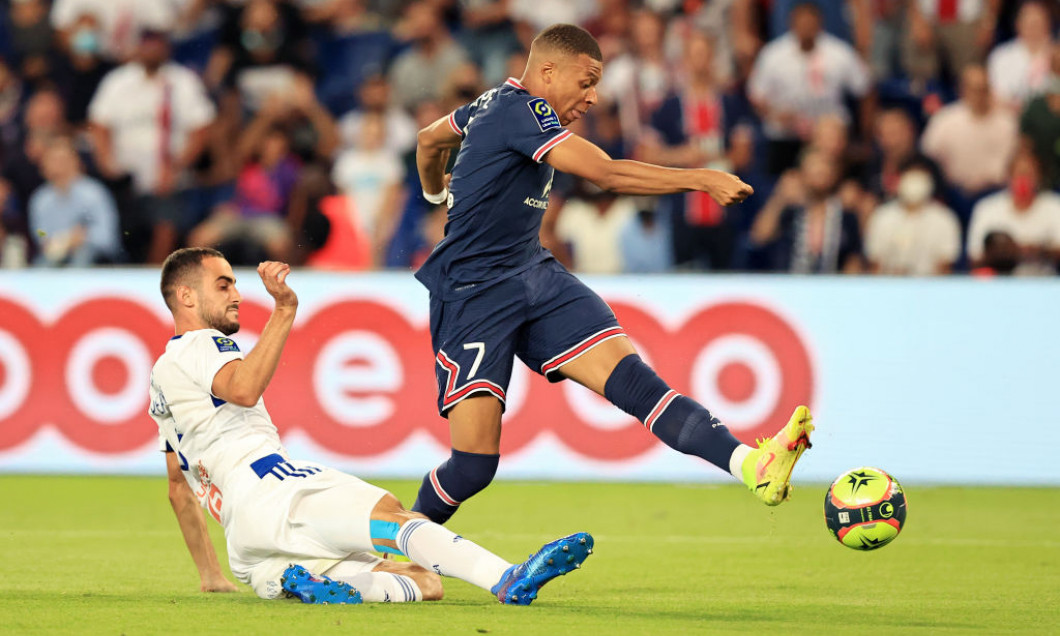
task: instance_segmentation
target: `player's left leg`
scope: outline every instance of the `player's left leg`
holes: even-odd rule
[[[548,543],[523,563],[514,565],[476,544],[431,521],[421,514],[404,509],[398,500],[391,495],[386,495],[378,503],[372,513],[371,529],[373,545],[378,550],[403,554],[416,563],[441,575],[458,578],[491,592],[504,604],[529,604],[537,595],[537,591],[552,579],[579,568],[592,551],[593,539],[586,533],[578,533]]]
[[[809,412],[804,406],[797,407],[788,423],[778,434],[755,449],[741,443],[702,405],[670,388],[636,353],[626,337],[622,336],[602,343],[561,367],[556,371],[594,391],[642,422],[648,430],[669,446],[683,453],[700,457],[739,478],[767,505],[778,505],[790,496],[790,476],[795,463],[809,444],[809,434],[813,429]]]
[[[765,503],[774,506],[788,497],[790,474],[795,462],[809,444],[810,418],[806,407],[799,407],[781,433],[758,449],[743,445],[702,405],[670,388],[637,354],[607,304],[594,292],[556,263],[539,271],[541,296],[534,304],[536,312],[521,335],[517,354],[531,367],[553,381],[570,378],[599,394],[642,422],[648,430],[669,446],[683,453],[700,457],[730,473],[742,481]]]

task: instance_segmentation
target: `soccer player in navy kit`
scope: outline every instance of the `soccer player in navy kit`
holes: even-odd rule
[[[755,449],[742,444],[704,407],[673,390],[641,360],[607,304],[556,261],[537,238],[556,169],[579,176],[607,190],[628,194],[657,195],[697,190],[707,192],[723,206],[744,200],[753,190],[735,176],[714,170],[666,168],[633,161],[613,160],[595,145],[563,128],[595,105],[602,66],[600,48],[593,37],[578,26],[560,24],[547,28],[534,39],[522,79],[511,78],[418,133],[417,163],[425,197],[433,203],[446,202],[449,209],[445,235],[416,275],[430,292],[430,324],[439,390],[438,408],[450,421],[452,456],[425,477],[413,509],[440,523],[448,519],[462,502],[489,485],[498,467],[502,412],[515,356],[553,382],[569,378],[593,390],[638,419],[657,437],[678,451],[700,457],[740,478],[765,504],[776,505],[790,497],[790,472],[808,444],[813,427],[808,409],[800,405],[781,431]],[[444,174],[451,150],[458,149],[451,176]]]

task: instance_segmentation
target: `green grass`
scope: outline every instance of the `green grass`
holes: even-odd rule
[[[907,526],[895,543],[874,553],[859,553],[838,545],[825,531],[822,516],[823,486],[803,486],[788,504],[768,510],[738,487],[625,484],[496,483],[466,506],[449,526],[514,561],[547,540],[580,529],[595,534],[597,549],[584,568],[549,585],[531,607],[502,607],[483,591],[459,581],[446,580],[447,599],[437,603],[322,607],[257,599],[245,585],[237,595],[199,594],[197,577],[168,504],[165,479],[61,477],[0,477],[0,633],[125,634],[479,634],[593,634],[776,633],[965,633],[1057,632],[1060,628],[1060,541],[1055,533],[1060,514],[1060,489],[909,488],[910,507]],[[381,482],[404,501],[412,502],[417,483]],[[210,521],[220,555],[225,554],[220,529]]]

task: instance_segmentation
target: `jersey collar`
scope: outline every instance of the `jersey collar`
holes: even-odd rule
[[[518,80],[513,77],[510,77],[506,80],[505,85],[513,87],[520,90],[527,90]]]

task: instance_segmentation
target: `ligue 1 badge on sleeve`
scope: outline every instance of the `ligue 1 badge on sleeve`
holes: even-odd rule
[[[544,98],[539,97],[530,100],[527,104],[534,116],[541,131],[544,132],[554,128],[559,128],[561,124],[554,110]]]

